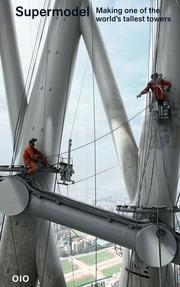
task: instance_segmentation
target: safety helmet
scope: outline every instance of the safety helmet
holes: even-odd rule
[[[29,140],[29,144],[35,143],[37,140],[36,138],[32,138]]]
[[[151,75],[151,79],[158,78],[158,73],[156,72]]]

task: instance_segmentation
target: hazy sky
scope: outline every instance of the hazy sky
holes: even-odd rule
[[[145,85],[148,78],[149,29],[149,23],[112,23],[98,23],[115,77],[129,118],[144,108],[144,99],[137,100],[136,96],[142,89]],[[71,91],[71,95],[67,112],[62,148],[62,152],[67,149],[67,142],[70,136],[78,99],[82,85],[82,91],[72,134],[73,146],[75,147],[88,142],[93,139],[93,106],[92,83],[92,72],[90,64],[83,41],[81,40]],[[21,60],[25,80],[40,19],[32,20],[27,17],[15,17],[16,26]],[[12,156],[12,146],[8,114],[1,70],[0,81],[0,118],[1,122],[0,131],[0,150],[1,148],[0,160],[2,164],[9,164]],[[122,193],[125,189],[122,176],[121,167],[116,167],[109,171],[97,176],[97,182],[98,196]],[[80,150],[73,155],[76,172],[74,177],[76,181],[94,174],[92,161],[93,155],[93,148],[89,146],[88,148]],[[110,135],[97,144],[97,170],[98,172],[114,165],[118,162]],[[145,0],[141,1],[137,0],[93,0],[93,6],[96,7],[130,9],[128,8],[139,9],[150,6],[150,1]],[[97,86],[95,87],[96,98],[96,132],[98,137],[108,132],[109,130]],[[84,191],[85,197],[91,197],[94,182],[94,179],[92,179],[78,184],[68,190],[72,196],[80,196]],[[42,8],[45,0],[12,0],[13,8],[20,5],[26,8]],[[138,145],[143,118],[143,114],[130,123]]]

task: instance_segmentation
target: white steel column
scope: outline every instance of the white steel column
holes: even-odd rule
[[[3,69],[6,89],[10,121],[11,125],[12,135],[14,135],[14,133],[18,116],[21,116],[23,121],[23,116],[26,109],[27,103],[24,91],[24,86],[21,68],[18,51],[15,32],[14,26],[14,22],[11,13],[11,7],[10,0],[0,0],[0,51]],[[21,127],[22,120],[20,124]]]
[[[73,72],[73,68],[80,36],[79,21],[79,17],[53,17],[51,21],[47,37],[42,54],[37,75],[25,116],[20,139],[19,154],[17,160],[22,162],[22,152],[30,137],[34,137],[38,138],[38,148],[48,155],[59,153],[59,148],[61,140],[64,120],[66,107],[71,84],[71,79]],[[20,272],[21,275],[26,274],[28,267],[30,280],[28,283],[22,283],[21,286],[34,287],[38,277],[41,283],[43,277],[43,287],[61,287],[65,286],[65,282],[63,273],[57,253],[55,250],[55,243],[49,228],[49,223],[30,216],[21,215],[13,217],[13,233],[9,219],[5,224],[0,252],[0,285],[3,287],[13,287],[15,286],[11,279],[13,274]],[[72,9],[79,5],[79,0],[56,0],[55,9]],[[41,176],[37,174],[36,181],[42,187],[47,185],[52,189],[53,176]],[[16,263],[16,258],[14,248],[14,240],[16,243],[16,253],[18,256],[18,269]],[[3,256],[8,248],[9,252],[5,262]],[[28,258],[29,252],[33,258],[29,263]],[[57,156],[50,159],[57,162]],[[13,109],[13,103],[10,101],[11,109]],[[42,246],[41,247],[37,253],[38,246]],[[32,229],[36,231],[32,233]],[[46,257],[44,255],[47,250]],[[15,71],[12,72],[16,75]]]

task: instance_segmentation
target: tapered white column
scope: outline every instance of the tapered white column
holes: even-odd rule
[[[27,103],[25,95],[23,78],[21,68],[18,50],[15,31],[13,17],[12,19],[11,5],[10,0],[0,0],[0,51],[2,64],[3,68],[4,78],[6,90],[8,105],[12,134],[13,136],[17,125],[17,129],[21,129],[23,120],[25,110],[26,110]]]

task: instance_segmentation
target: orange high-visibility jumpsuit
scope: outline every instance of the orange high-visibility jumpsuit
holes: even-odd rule
[[[48,165],[48,162],[43,154],[38,150],[36,148],[29,145],[25,148],[23,155],[24,164],[27,166],[27,174],[32,174],[36,172],[39,169],[38,162],[42,162],[43,165],[46,166]]]
[[[165,87],[166,89],[171,87],[173,85],[168,81],[163,79],[158,82],[157,83],[152,81],[149,82],[146,87],[141,93],[141,95],[145,94],[146,93],[150,90],[154,93],[155,97],[158,102],[164,102],[162,101],[167,100],[167,96],[165,91],[164,90]]]

